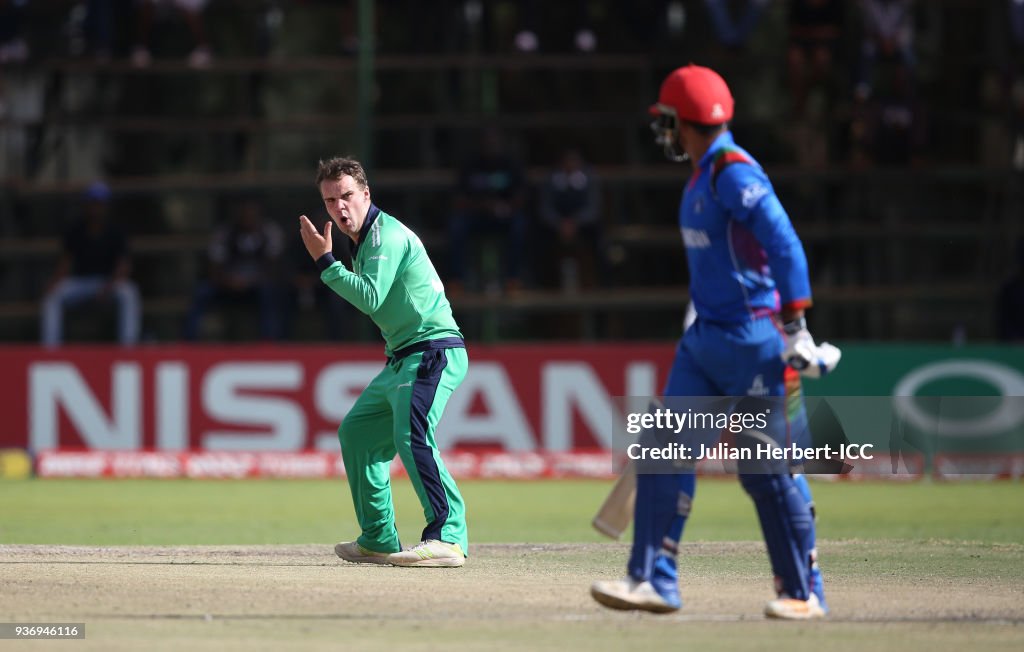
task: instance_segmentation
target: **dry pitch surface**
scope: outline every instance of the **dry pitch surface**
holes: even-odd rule
[[[1024,592],[1020,579],[1024,547],[1017,545],[975,545],[950,542],[839,542],[824,544],[834,564],[826,579],[833,615],[819,623],[766,622],[759,614],[769,591],[762,546],[757,543],[689,543],[682,548],[684,610],[669,616],[607,611],[592,601],[587,591],[591,580],[618,576],[628,550],[621,544],[477,545],[463,569],[408,569],[347,564],[334,557],[331,545],[123,547],[0,546],[0,621],[85,622],[85,641],[0,641],[0,649],[84,649],[211,650],[229,649],[420,650],[760,650],[945,650],[1024,648]]]

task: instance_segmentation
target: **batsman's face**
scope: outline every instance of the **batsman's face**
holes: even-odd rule
[[[320,183],[320,192],[328,213],[334,222],[343,233],[358,242],[358,235],[363,224],[371,203],[369,187],[360,188],[359,184],[349,174],[337,180],[326,179]]]
[[[687,160],[687,153],[684,147],[685,145],[680,132],[680,124],[673,109],[670,113],[663,112],[658,114],[650,126],[655,135],[655,141],[662,149],[667,159],[676,162],[681,162]]]

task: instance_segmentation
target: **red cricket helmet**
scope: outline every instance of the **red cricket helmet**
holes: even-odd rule
[[[691,64],[672,71],[665,79],[661,86],[657,103],[651,106],[649,110],[652,115],[669,114],[674,115],[678,120],[708,125],[724,124],[733,118],[734,100],[726,83],[720,75],[709,68]]]

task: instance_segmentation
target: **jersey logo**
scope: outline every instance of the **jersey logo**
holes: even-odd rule
[[[769,395],[769,388],[765,386],[762,374],[757,374],[754,378],[751,385],[747,390],[747,395],[761,397]]]
[[[762,198],[769,192],[767,187],[763,184],[755,181],[741,190],[741,202],[744,208],[750,209],[754,207],[758,202]]]
[[[706,231],[699,229],[695,229],[684,227],[681,229],[684,245],[688,248],[693,248],[702,249],[711,247],[711,241]]]
[[[444,288],[442,281],[438,279],[435,279],[430,282],[432,287],[437,293],[443,292]]]

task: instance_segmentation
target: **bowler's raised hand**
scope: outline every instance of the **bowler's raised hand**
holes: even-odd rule
[[[299,217],[300,229],[300,234],[304,244],[308,252],[314,260],[318,260],[321,256],[332,251],[332,223],[330,219],[325,223],[322,234],[316,229],[312,223],[304,214]]]

